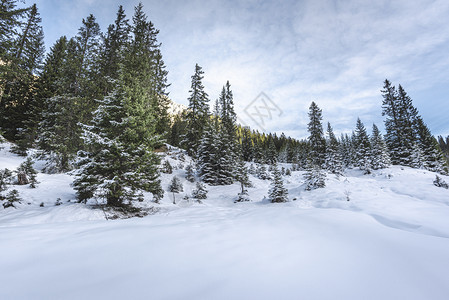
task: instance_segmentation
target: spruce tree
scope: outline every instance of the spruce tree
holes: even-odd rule
[[[209,114],[209,107],[207,103],[209,102],[208,96],[204,89],[202,81],[204,77],[204,72],[200,66],[196,63],[195,68],[195,72],[192,78],[190,93],[190,97],[188,99],[189,103],[186,117],[187,127],[187,132],[182,143],[186,149],[189,155],[195,157],[199,146],[200,140],[207,122]]]
[[[170,120],[167,109],[168,107],[168,99],[166,89],[169,85],[167,82],[167,73],[160,49],[161,45],[157,40],[159,32],[151,21],[149,21],[143,10],[143,6],[140,2],[135,8],[131,27],[132,39],[126,45],[124,51],[123,67],[125,75],[123,79],[125,84],[128,88],[129,97],[137,97],[145,100],[151,107],[152,114],[148,117],[155,121],[154,129],[156,133],[162,136],[168,133]]]
[[[195,181],[195,177],[193,168],[192,164],[189,164],[186,168],[186,180],[190,182],[194,182]]]
[[[169,190],[169,192],[173,193],[173,204],[176,204],[175,193],[179,193],[183,191],[183,186],[181,182],[178,177],[174,176],[171,181],[168,188]]]
[[[436,172],[443,174],[448,174],[448,167],[446,161],[437,141],[435,137],[431,133],[429,129],[420,116],[416,117],[416,129],[418,138],[418,142],[422,149],[424,154],[424,165],[426,169],[431,171]]]
[[[321,168],[323,166],[325,159],[326,144],[323,132],[322,121],[322,110],[312,101],[309,111],[309,117],[310,121],[308,124],[308,130],[310,134],[308,138],[310,146],[310,151],[309,156],[313,164],[317,165]]]
[[[203,202],[200,200],[203,200],[207,198],[207,194],[208,192],[204,184],[200,182],[196,182],[196,187],[193,191],[192,189],[192,197],[195,199],[200,203]]]
[[[372,128],[371,145],[371,165],[374,170],[386,168],[390,165],[390,158],[388,153],[388,149],[384,140],[377,126],[374,123]]]
[[[0,169],[0,192],[4,191],[8,188],[6,187],[12,183],[12,181],[13,173],[8,169],[6,168],[4,169]]]
[[[278,203],[287,202],[288,200],[288,191],[284,186],[283,180],[277,164],[275,164],[274,167],[273,175],[273,179],[271,183],[269,192],[268,197],[269,195],[269,200],[273,203]]]
[[[21,202],[22,200],[19,195],[19,192],[15,189],[12,190],[6,194],[5,201],[3,204],[3,206],[5,209],[11,207],[16,208],[16,204]]]
[[[30,8],[17,8],[17,0],[2,0],[0,4],[0,58],[4,61],[9,61],[8,56],[12,54],[11,48],[18,33],[21,24],[21,18]],[[3,75],[3,71],[6,71],[7,65],[0,65]]]
[[[265,164],[258,164],[256,171],[256,175],[259,179],[264,180],[270,179],[270,177],[267,171]]]
[[[359,117],[357,120],[355,134],[355,166],[360,168],[361,170],[365,170],[365,173],[369,174],[371,167],[371,147],[368,135],[364,126]]]
[[[124,49],[130,38],[130,25],[122,5],[120,4],[114,24],[109,25],[106,34],[102,36],[103,41],[99,60],[101,78],[100,89],[103,95],[108,95],[113,89],[117,79],[119,78],[120,65],[124,58]]]
[[[413,132],[412,125],[417,114],[416,109],[411,105],[411,100],[405,92],[403,88],[400,85],[398,90],[386,79],[384,83],[382,108],[382,115],[386,116],[385,123],[386,132],[385,139],[387,145],[390,151],[391,160],[393,164],[411,165],[411,160],[413,143],[415,138]]]
[[[45,104],[46,108],[42,115],[42,120],[39,125],[39,131],[40,133],[38,141],[39,148],[43,151],[44,156],[47,161],[44,171],[49,173],[66,172],[73,169],[73,165],[77,151],[81,149],[83,142],[81,138],[82,129],[79,125],[80,117],[84,112],[78,101],[79,97],[65,95],[56,96],[46,99]]]
[[[26,176],[27,180],[29,183],[31,188],[36,188],[36,186],[39,182],[37,180],[37,172],[34,168],[33,165],[34,163],[30,157],[28,157],[27,160],[20,165],[17,170],[18,173],[22,173]]]
[[[341,175],[343,171],[342,161],[342,157],[339,150],[339,143],[337,139],[329,122],[328,121],[327,132],[328,138],[326,142],[326,152],[325,165],[326,169],[332,173],[336,174]]]
[[[77,49],[76,49],[75,74],[73,85],[73,91],[74,95],[88,97],[82,100],[86,101],[85,105],[92,110],[96,104],[92,100],[98,95],[96,82],[91,79],[95,78],[96,67],[100,49],[100,28],[94,16],[91,13],[87,18],[82,20],[82,26],[79,28],[77,36],[75,37]]]
[[[141,191],[151,192],[156,200],[161,199],[163,192],[160,183],[158,170],[159,158],[153,151],[154,141],[154,133],[151,129],[151,124],[147,123],[145,111],[149,107],[141,106],[145,104],[139,101],[130,101],[126,87],[120,87],[117,92],[99,101],[100,105],[96,111],[90,125],[84,125],[83,137],[89,151],[84,154],[84,158],[81,162],[81,169],[74,184],[78,200],[84,202],[91,198],[105,199],[107,205],[116,207],[127,205],[139,197]]]
[[[270,138],[272,136],[269,136],[269,140],[268,148],[266,152],[266,160],[270,165],[277,163],[278,159],[277,151],[273,138]]]
[[[173,172],[173,168],[169,161],[167,160],[166,159],[163,163],[161,171],[164,173],[168,174],[172,174]]]
[[[322,125],[322,112],[313,101],[309,109],[309,117],[310,121],[308,125],[308,130],[310,134],[308,138],[309,142],[310,151],[308,156],[305,176],[306,184],[306,190],[325,187],[325,179],[326,175],[322,168],[325,161],[325,153],[326,149],[325,142]]]
[[[322,168],[317,165],[313,163],[311,159],[309,159],[306,168],[306,172],[304,173],[305,185],[306,183],[305,190],[309,191],[315,189],[320,188],[324,188],[325,184],[326,174]]]
[[[440,177],[437,174],[436,177],[434,181],[433,182],[434,185],[438,187],[443,187],[441,188],[449,189],[449,185]]]
[[[246,187],[251,187],[252,185],[248,175],[248,169],[246,166],[244,161],[242,160],[241,159],[238,163],[236,180],[240,183],[241,191],[242,195],[244,192]]]
[[[248,162],[253,160],[254,156],[254,150],[253,143],[251,135],[251,130],[247,127],[243,127],[242,129],[241,148],[243,160]]]
[[[37,76],[41,70],[44,51],[43,33],[41,24],[41,18],[35,4],[26,10],[26,22],[18,23],[21,27],[17,35],[13,34],[15,38],[10,44],[7,40],[6,47],[8,51],[3,53],[0,59],[5,62],[0,64],[1,68],[0,84],[2,92],[0,94],[0,126],[6,138],[18,142],[17,149],[19,154],[25,154],[24,150],[29,147],[31,142],[27,130],[27,124],[28,118],[32,117],[32,111],[34,106]],[[6,24],[2,22],[8,29],[8,14],[11,18],[11,12],[6,8],[6,12],[2,12],[6,17]],[[7,1],[2,1],[2,9],[8,6],[13,2]],[[8,37],[2,39],[8,40]]]
[[[217,121],[213,122],[208,122],[204,131],[198,150],[197,168],[198,172],[198,176],[205,182],[212,185],[216,185],[218,180],[218,172],[217,168],[220,157],[217,144],[218,140],[217,129],[218,131],[218,125]]]

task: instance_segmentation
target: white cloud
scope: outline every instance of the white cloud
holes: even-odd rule
[[[199,63],[205,70],[205,87],[214,102],[226,80],[230,80],[234,93],[237,112],[242,115],[244,108],[263,90],[283,109],[282,118],[267,123],[266,130],[291,132],[296,137],[306,136],[307,110],[311,101],[316,101],[323,110],[324,120],[331,122],[336,132],[351,132],[359,115],[369,129],[372,122],[382,125],[380,92],[383,80],[388,77],[395,84],[401,83],[412,97],[419,108],[427,105],[426,93],[432,91],[433,102],[438,108],[420,110],[434,132],[449,134],[449,125],[442,116],[449,116],[449,104],[446,95],[449,91],[449,2],[444,0],[428,1],[371,1],[355,0],[351,1],[325,0],[289,1],[144,1],[145,10],[160,32],[159,40],[163,43],[163,55],[169,71],[170,88],[172,99],[185,104],[195,63]],[[119,1],[97,2],[86,0],[55,2],[51,5],[41,0],[37,6],[44,6],[43,18],[47,25],[46,34],[52,36],[53,41],[61,34],[75,35],[82,18],[93,12],[102,24],[102,30],[114,20]],[[130,19],[137,1],[124,5]]]

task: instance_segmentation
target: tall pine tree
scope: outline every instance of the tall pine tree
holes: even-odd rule
[[[189,155],[195,157],[199,146],[200,140],[209,117],[208,95],[204,90],[204,86],[202,82],[204,76],[204,72],[200,66],[196,63],[195,68],[195,72],[192,78],[190,93],[190,97],[188,99],[189,103],[186,117],[187,127],[187,132],[182,143]]]

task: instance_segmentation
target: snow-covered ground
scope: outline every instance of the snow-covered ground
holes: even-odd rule
[[[270,182],[250,177],[255,187],[248,189],[252,203],[233,203],[240,186],[208,187],[209,193],[203,204],[181,201],[195,186],[184,179],[185,171],[179,168],[172,174],[162,174],[165,190],[174,174],[180,177],[184,185],[184,193],[176,195],[177,205],[172,204],[172,193],[166,193],[157,213],[143,218],[107,221],[102,212],[70,201],[76,198],[70,184],[73,178],[66,174],[38,174],[39,185],[35,190],[25,186],[14,186],[25,201],[17,208],[0,209],[0,299],[424,299],[449,299],[449,191],[432,185],[435,173],[396,166],[367,175],[357,170],[348,170],[345,177],[328,176],[326,189],[304,191],[302,171],[285,178],[291,202],[273,205],[265,200]],[[14,169],[24,160],[8,152],[9,144],[0,153],[0,168]],[[58,197],[64,203],[59,206],[53,205]],[[174,166],[182,162],[168,158]],[[449,177],[441,176],[448,183]],[[187,156],[184,166],[190,161]]]

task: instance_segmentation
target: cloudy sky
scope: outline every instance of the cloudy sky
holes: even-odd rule
[[[372,123],[382,126],[381,105],[382,99],[380,91],[386,77],[396,85],[401,84],[411,97],[434,134],[449,136],[449,0],[426,1],[422,0],[386,1],[347,0],[263,1],[216,1],[142,0],[149,18],[160,31],[159,40],[162,44],[162,53],[169,72],[170,96],[175,102],[186,104],[195,63],[201,65],[205,72],[204,85],[213,102],[228,79],[231,83],[237,113],[241,122],[256,128],[300,138],[307,136],[308,108],[312,100],[322,109],[324,121],[332,124],[337,134],[352,131],[359,116],[369,129]],[[81,20],[92,12],[103,30],[114,21],[118,5],[122,3],[130,19],[137,1],[64,0],[37,0],[37,4],[42,17],[47,50],[60,35],[74,36],[81,24]]]

